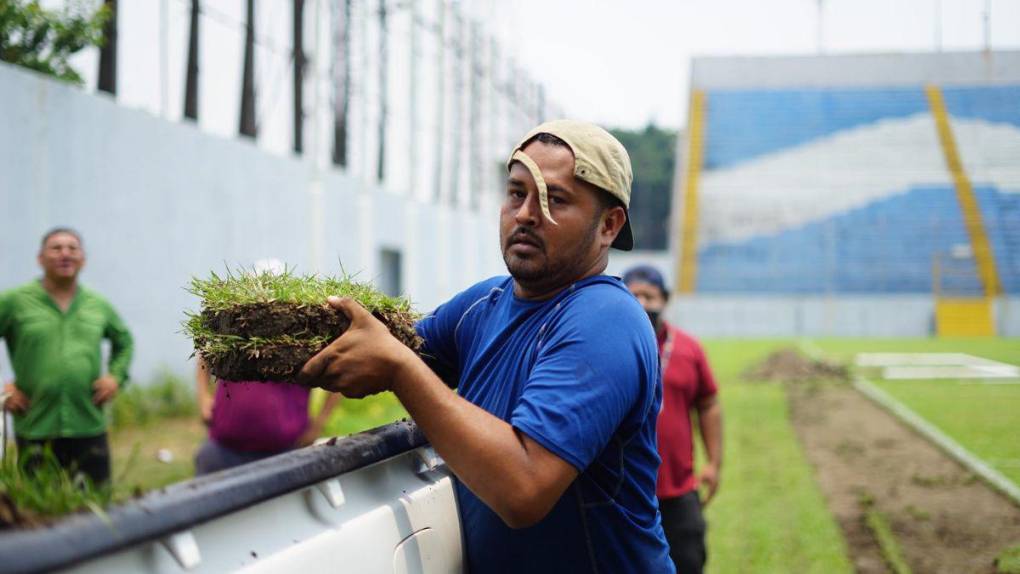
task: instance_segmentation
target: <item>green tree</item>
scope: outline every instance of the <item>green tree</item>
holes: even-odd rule
[[[672,199],[672,186],[675,160],[676,132],[650,124],[642,130],[629,130],[615,129],[610,131],[627,149],[631,158],[634,174],[630,215],[636,249],[667,249]]]
[[[61,10],[44,9],[38,0],[0,0],[0,60],[23,66],[75,84],[82,84],[83,80],[77,71],[69,64],[68,59],[74,54],[87,47],[100,45],[102,41],[102,28],[108,16],[106,8],[95,8],[94,4],[81,1],[71,1]]]

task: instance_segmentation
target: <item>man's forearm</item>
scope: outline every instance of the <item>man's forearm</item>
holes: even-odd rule
[[[463,483],[511,526],[526,526],[543,517],[559,498],[569,481],[560,488],[547,488],[535,476],[543,474],[542,462],[529,454],[528,443],[535,444],[518,433],[511,425],[463,399],[446,386],[440,378],[421,361],[414,361],[398,374],[393,390],[438,453]]]
[[[709,463],[717,468],[721,467],[723,454],[722,443],[722,411],[721,406],[717,400],[714,401],[703,409],[699,409],[699,424],[700,432]]]
[[[341,395],[336,393],[332,393],[327,391],[321,391],[326,393],[326,396],[323,405],[317,414],[313,423],[316,426],[321,429],[324,428],[336,406],[339,402]]]

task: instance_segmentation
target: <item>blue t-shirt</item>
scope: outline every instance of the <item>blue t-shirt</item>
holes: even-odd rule
[[[513,530],[458,480],[456,486],[469,572],[538,572],[673,573],[654,492],[659,459],[655,439],[655,426],[661,398],[656,340],[646,313],[617,277],[595,276],[577,282],[549,300],[534,303],[514,297],[511,277],[497,277],[478,283],[441,306],[416,325],[431,366],[448,381],[458,383],[459,395],[515,427],[573,466],[581,473],[545,518],[533,527]]]

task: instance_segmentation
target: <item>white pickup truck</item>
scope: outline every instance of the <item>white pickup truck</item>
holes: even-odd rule
[[[168,487],[109,509],[105,517],[87,512],[71,516],[47,528],[0,530],[0,573],[61,572],[86,573],[211,573],[234,572],[261,573],[455,573],[463,570],[462,538],[452,478],[413,422],[399,422]]]

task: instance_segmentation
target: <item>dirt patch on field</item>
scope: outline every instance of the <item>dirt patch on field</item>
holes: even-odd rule
[[[742,376],[745,381],[752,382],[778,382],[793,383],[835,381],[844,382],[849,380],[850,373],[847,366],[837,363],[810,358],[794,349],[782,349],[771,354],[762,361],[754,365],[744,372]]]
[[[995,573],[994,558],[1006,548],[1020,542],[1020,509],[924,439],[848,385],[790,386],[791,419],[808,457],[816,470],[819,483],[844,533],[857,571],[868,574],[888,571],[872,532],[865,524],[865,512],[871,507],[886,515],[904,557],[915,573]]]

